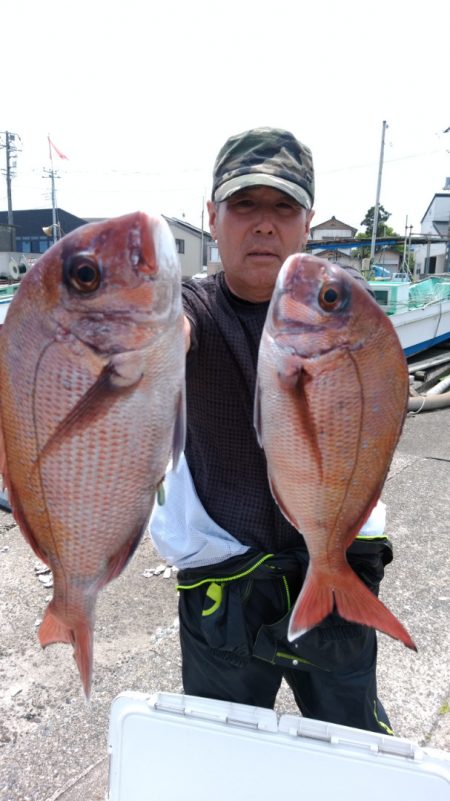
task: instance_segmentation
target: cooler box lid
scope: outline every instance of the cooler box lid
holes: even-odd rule
[[[199,801],[272,801],[283,797],[295,801],[381,801],[450,801],[450,753],[418,746],[407,740],[292,715],[279,716],[272,710],[179,694],[124,692],[113,701],[110,717],[108,746],[110,758],[108,801],[179,801],[185,799]]]

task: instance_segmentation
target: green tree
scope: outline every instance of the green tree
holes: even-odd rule
[[[395,235],[395,233],[387,233],[393,230],[386,225],[387,221],[391,215],[388,211],[387,212],[381,204],[378,209],[377,231],[376,233],[377,237],[384,236]],[[374,221],[375,209],[374,205],[368,209],[364,219],[363,219],[360,224],[366,227],[365,236],[360,238],[370,237],[372,236]]]
[[[373,205],[367,212],[361,224],[366,227],[366,231],[356,234],[355,239],[359,241],[367,241],[367,246],[361,247],[352,251],[354,257],[358,256],[361,260],[370,256],[375,207]],[[386,224],[391,214],[385,210],[380,204],[379,208],[377,228],[377,238],[399,237],[398,233],[391,227]],[[408,252],[406,259],[406,269],[413,272],[414,268],[415,258],[414,253]],[[404,244],[391,245],[392,249],[402,254],[404,250]],[[399,267],[402,268],[403,264],[401,260]],[[376,253],[380,254],[379,249]]]

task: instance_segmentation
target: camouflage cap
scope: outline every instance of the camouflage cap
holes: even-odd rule
[[[230,137],[221,149],[214,164],[212,195],[213,201],[223,201],[241,189],[262,185],[276,188],[286,193],[307,209],[311,209],[314,201],[314,172],[312,154],[309,148],[297,140],[289,131],[267,127],[259,127]]]

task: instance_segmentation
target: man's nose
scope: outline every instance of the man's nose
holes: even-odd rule
[[[273,212],[271,208],[265,207],[259,207],[257,211],[254,227],[255,233],[264,234],[266,235],[274,233],[274,225]]]

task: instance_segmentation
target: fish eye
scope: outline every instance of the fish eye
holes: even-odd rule
[[[339,287],[332,283],[325,283],[321,288],[319,294],[319,304],[324,311],[332,311],[338,308],[341,308],[346,298]]]
[[[77,255],[67,259],[64,264],[64,278],[66,283],[78,292],[87,294],[95,291],[98,287],[100,283],[102,275],[100,266],[94,258],[83,255]]]

